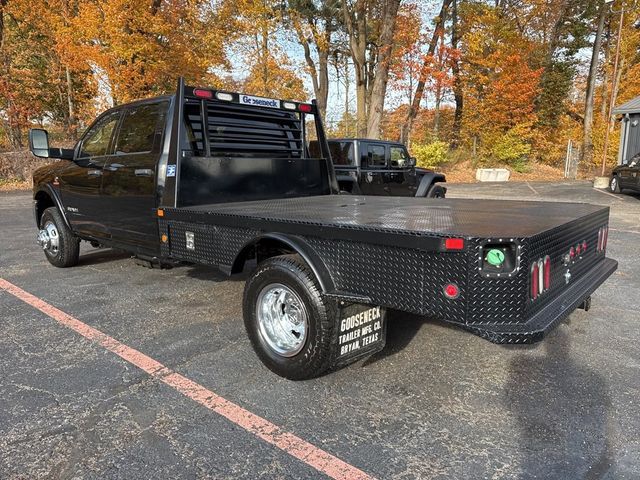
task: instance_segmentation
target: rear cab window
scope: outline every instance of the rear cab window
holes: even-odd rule
[[[163,130],[165,117],[168,104],[167,102],[159,102],[134,106],[129,108],[125,111],[117,137],[115,148],[116,155],[124,155],[138,153],[147,153],[153,151],[155,147],[159,145]]]

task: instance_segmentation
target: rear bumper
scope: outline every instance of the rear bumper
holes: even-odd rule
[[[618,263],[614,259],[605,258],[560,294],[546,306],[531,317],[526,323],[512,324],[487,324],[480,326],[460,325],[464,328],[494,343],[503,344],[525,344],[538,342],[544,338],[545,334],[566,318],[610,276],[617,269]]]

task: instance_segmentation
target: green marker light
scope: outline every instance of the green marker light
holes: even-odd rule
[[[487,253],[486,260],[490,265],[498,267],[503,263],[505,259],[505,254],[500,250],[496,249],[492,249]]]

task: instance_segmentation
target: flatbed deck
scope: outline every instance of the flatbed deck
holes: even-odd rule
[[[418,236],[509,237],[530,237],[564,225],[582,217],[606,210],[606,208],[586,204],[547,202],[484,200],[456,199],[438,199],[337,195],[326,195],[285,199],[211,204],[175,209],[185,213],[191,213],[204,222],[208,214],[217,217],[216,222],[223,217],[237,221],[250,221],[254,227],[261,223],[306,225],[324,229],[353,229]]]

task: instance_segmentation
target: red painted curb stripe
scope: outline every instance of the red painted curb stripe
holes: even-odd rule
[[[60,324],[93,341],[193,400],[224,417],[252,434],[273,445],[310,466],[334,479],[351,480],[363,479],[371,480],[373,477],[295,435],[284,430],[265,419],[231,402],[193,381],[173,371],[154,359],[124,344],[104,333],[86,324],[5,280],[0,277],[0,288],[50,317]]]

